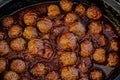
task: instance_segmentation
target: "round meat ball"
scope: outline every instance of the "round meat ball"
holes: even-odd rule
[[[51,71],[53,72],[49,72],[46,77],[47,80],[58,80],[59,78],[58,72],[57,74],[55,71]]]
[[[77,21],[77,15],[74,13],[67,13],[64,19],[66,21],[64,22],[68,24],[73,23],[76,19]]]
[[[118,46],[118,41],[114,39],[113,38],[110,42],[110,48],[114,51],[118,51],[119,47]]]
[[[95,69],[91,71],[89,75],[91,80],[103,80],[105,76],[105,75],[102,70],[98,69]]]
[[[27,25],[34,25],[35,24],[38,17],[38,16],[35,12],[29,11],[28,12],[24,14],[23,19],[24,23]]]
[[[85,26],[80,22],[76,22],[70,25],[70,31],[74,33],[75,33],[75,34],[80,36],[85,34],[86,30]]]
[[[1,73],[5,70],[7,66],[7,62],[5,58],[0,58],[0,73]]]
[[[97,21],[93,21],[89,24],[88,28],[89,26],[89,29],[90,33],[94,34],[98,34],[98,33],[102,32],[102,25]]]
[[[24,29],[23,36],[28,39],[33,39],[37,37],[38,36],[37,29],[36,28],[31,26],[28,26]]]
[[[77,59],[76,53],[72,52],[67,52],[63,51],[62,53],[61,51],[60,59],[64,66],[73,65],[76,63]]]
[[[14,20],[12,16],[8,16],[4,18],[3,17],[2,24],[4,27],[8,27],[12,26],[12,25],[14,22]]]
[[[11,70],[17,72],[17,73],[21,73],[25,71],[26,65],[24,61],[20,59],[15,59],[17,60],[13,60],[10,65]]]
[[[9,53],[7,52],[10,52],[10,49],[8,44],[5,40],[1,40],[3,41],[0,41],[0,56],[3,56]]]
[[[89,40],[84,40],[80,45],[81,50],[80,50],[79,54],[83,57],[87,57],[91,55],[94,47],[93,46],[92,42]]]
[[[96,6],[94,5],[92,6],[91,6],[87,9],[86,14],[87,17],[91,19],[96,20],[100,19],[102,15],[102,11]]]
[[[61,71],[61,76],[63,80],[77,80],[79,76],[78,74],[78,70],[76,68],[68,66],[69,67],[63,67]]]
[[[21,35],[22,33],[22,27],[19,25],[15,25],[11,26],[11,27],[8,31],[8,36],[11,38],[15,38]]]
[[[47,12],[48,16],[56,16],[60,14],[60,10],[58,6],[53,4],[52,4],[47,8],[48,10],[48,14]]]
[[[28,50],[31,54],[35,54],[38,55],[43,56],[42,53],[43,48],[44,50],[44,45],[42,40],[40,39],[33,39],[29,41],[28,44]]]
[[[105,49],[101,48],[97,48],[93,54],[93,58],[95,62],[100,63],[104,63],[106,60],[106,53]]]
[[[19,79],[19,75],[15,72],[13,71],[9,71],[7,72],[6,72],[3,78],[3,80],[18,80]]]
[[[80,4],[76,6],[75,11],[77,13],[80,15],[83,15],[85,13],[86,9],[86,7],[82,4]]]
[[[62,9],[63,10],[67,12],[71,11],[73,3],[71,2],[73,1],[67,0],[60,0],[60,6]]]
[[[78,68],[81,74],[82,72],[83,74],[87,73],[89,69],[88,68],[88,67],[84,61],[82,60],[81,59],[79,66],[78,64]]]
[[[98,44],[98,45],[102,46],[106,46],[107,44],[107,37],[106,39],[105,35],[99,34],[96,35],[96,40]]]
[[[5,33],[4,33],[0,31],[0,40],[3,40],[5,36]]]
[[[60,47],[64,49],[68,49],[68,48],[72,50],[73,52],[76,48],[76,45],[77,41],[76,36],[72,33],[68,33],[70,32],[62,34],[62,36],[60,38],[58,43]]]
[[[108,55],[107,62],[108,60],[108,64],[106,65],[111,66],[117,66],[119,63],[119,57],[117,53],[115,52],[110,52]]]
[[[45,18],[40,20],[37,22],[37,28],[41,31],[39,32],[46,33],[47,33],[51,30],[52,26],[52,21],[49,19]]]
[[[22,38],[17,38],[15,39],[14,39],[10,42],[10,46],[13,50],[18,51],[24,50],[25,49],[26,41]]]
[[[45,65],[41,63],[37,63],[37,64],[33,66],[33,67],[30,71],[32,75],[39,77],[40,77],[45,74],[46,70],[45,69]]]

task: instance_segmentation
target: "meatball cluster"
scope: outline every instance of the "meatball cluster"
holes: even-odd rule
[[[108,68],[114,69],[120,65],[120,58],[119,54],[120,52],[120,48],[119,44],[120,42],[119,37],[115,29],[114,31],[113,25],[109,24],[103,14],[100,8],[97,7],[97,5],[89,5],[89,6],[82,2],[77,4],[70,0],[60,0],[60,3],[48,3],[35,5],[24,9],[18,12],[0,19],[0,79],[7,80],[104,80],[109,73],[103,67]]]

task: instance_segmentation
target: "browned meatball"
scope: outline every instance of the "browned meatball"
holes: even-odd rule
[[[47,80],[58,80],[59,78],[58,72],[57,74],[55,71],[51,71],[53,72],[49,72],[46,77]]]
[[[40,20],[37,22],[37,28],[43,33],[47,33],[51,30],[52,26],[52,21],[49,19],[45,18]]]
[[[70,31],[76,34],[77,35],[81,36],[81,35],[85,34],[86,30],[85,26],[80,22],[76,22],[70,25]]]
[[[28,26],[24,29],[23,36],[28,39],[33,39],[37,37],[38,36],[37,29],[36,28],[31,26]]]
[[[14,20],[12,16],[8,16],[4,18],[3,19],[2,23],[4,27],[8,27],[12,26],[12,25],[14,22]]]
[[[78,70],[76,68],[68,66],[69,67],[63,67],[61,71],[61,76],[63,80],[77,80],[79,76],[78,75]]]
[[[118,41],[114,39],[113,38],[110,42],[110,48],[114,51],[118,51],[119,47],[118,46]]]
[[[48,16],[56,16],[60,14],[60,10],[58,6],[53,4],[52,4],[47,8],[48,10]]]
[[[46,70],[45,69],[45,65],[41,63],[37,63],[37,64],[33,66],[33,67],[30,71],[32,75],[39,77],[45,74]]]
[[[19,79],[19,75],[15,72],[13,71],[9,71],[5,73],[3,80],[18,80]]]
[[[98,34],[94,36],[97,36],[95,38],[98,44],[98,45],[102,46],[106,46],[107,44],[107,38],[104,36],[106,35]]]
[[[101,32],[102,30],[102,25],[97,21],[92,21],[89,25],[89,27],[90,33],[95,34],[97,34]]]
[[[5,33],[0,31],[0,40],[3,40],[5,36]]]
[[[93,45],[91,41],[89,40],[84,40],[80,45],[81,49],[79,53],[82,57],[87,57],[91,55],[93,50]]]
[[[83,15],[85,13],[86,9],[86,7],[82,4],[80,4],[76,6],[75,11],[77,13],[80,15]]]
[[[84,61],[82,60],[81,60],[79,65],[78,66],[79,71],[84,74],[88,72],[88,67]]]
[[[64,19],[65,21],[65,23],[69,24],[75,22],[73,21],[77,20],[77,17],[75,13],[67,13],[67,14]]]
[[[71,2],[73,1],[67,0],[60,0],[60,5],[62,9],[63,10],[67,12],[71,11],[73,3]]]
[[[62,53],[61,51],[60,59],[64,66],[73,65],[76,63],[77,59],[76,53],[72,52],[67,52],[63,51]]]
[[[10,43],[10,47],[14,50],[16,51],[20,51],[24,49],[25,49],[26,41],[22,38],[15,38],[17,39],[13,39]]]
[[[88,18],[95,20],[97,20],[102,16],[102,12],[101,11],[98,7],[93,5],[94,6],[90,6],[87,10],[86,14]]]
[[[8,44],[5,40],[1,40],[3,41],[0,41],[0,56],[6,55],[9,51],[10,53],[10,49]]]
[[[15,38],[21,35],[22,33],[22,27],[19,25],[13,25],[8,31],[8,36],[11,38]]]
[[[89,75],[91,80],[103,80],[105,76],[102,70],[98,69],[95,69],[91,71]]]
[[[74,34],[70,33],[66,33],[62,34],[62,35],[59,40],[59,43],[58,43],[60,47],[64,49],[68,49],[68,48],[74,51],[76,49],[76,45],[77,41],[76,43],[77,40]]]
[[[17,60],[13,60],[10,65],[11,70],[17,72],[17,73],[21,73],[25,71],[26,65],[24,61],[20,59],[15,59]]]
[[[101,48],[97,48],[93,54],[93,58],[95,62],[100,63],[104,63],[106,60],[106,53],[105,49]]]
[[[108,55],[107,62],[108,60],[108,64],[106,65],[111,66],[117,66],[119,63],[119,57],[117,53],[115,52],[110,52]]]
[[[5,58],[0,58],[0,73],[1,73],[5,70],[7,66],[7,62]]]
[[[34,25],[36,22],[38,15],[34,12],[30,11],[26,13],[25,13],[23,17],[23,20],[26,25]]]

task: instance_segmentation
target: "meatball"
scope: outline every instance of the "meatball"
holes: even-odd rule
[[[70,65],[74,65],[76,63],[77,59],[76,53],[72,52],[61,52],[60,59],[64,66]]]
[[[110,48],[114,51],[118,51],[119,47],[118,46],[118,41],[114,39],[113,38],[110,42]]]
[[[19,79],[19,75],[15,72],[13,71],[9,71],[7,72],[6,72],[3,78],[3,80],[18,80]]]
[[[17,60],[13,60],[10,65],[11,70],[17,72],[17,73],[21,73],[25,71],[26,65],[24,61],[20,59],[15,59]]]
[[[32,54],[37,55],[44,58],[50,58],[51,57],[53,53],[53,48],[52,50],[50,43],[49,45],[49,41],[44,41],[41,39],[33,39],[29,41],[28,44],[28,51]]]
[[[83,15],[85,13],[86,9],[86,7],[84,5],[80,4],[76,6],[75,11],[77,13],[80,15]]]
[[[49,19],[45,18],[40,20],[37,22],[37,28],[43,33],[47,33],[51,30],[52,26],[52,21]]]
[[[13,25],[8,31],[8,36],[11,38],[15,38],[21,35],[22,33],[22,27],[19,25]]]
[[[91,6],[87,9],[86,14],[87,17],[94,20],[98,20],[102,15],[102,12],[101,11],[97,6],[93,5],[94,6]]]
[[[58,72],[57,74],[55,71],[51,71],[53,72],[49,72],[46,77],[47,80],[58,80],[59,78]]]
[[[23,19],[24,23],[27,25],[34,25],[36,22],[38,16],[35,12],[29,11],[28,12],[24,14]]]
[[[48,16],[56,16],[60,14],[60,10],[58,6],[53,4],[52,4],[47,8],[48,10]]]
[[[40,77],[45,74],[46,70],[45,69],[45,65],[41,63],[37,63],[37,64],[33,66],[33,67],[30,71],[32,75],[39,77]]]
[[[85,34],[86,30],[85,26],[80,22],[76,22],[70,25],[70,31],[76,34],[77,35],[81,36],[81,35]]]
[[[12,25],[14,22],[14,20],[12,16],[8,16],[4,18],[3,17],[2,24],[4,27],[8,27],[12,26]]]
[[[0,40],[3,40],[5,36],[5,33],[4,33],[0,31]]]
[[[107,44],[107,37],[106,39],[105,35],[99,34],[98,35],[97,34],[95,38],[99,46],[106,46]]]
[[[98,69],[95,69],[91,71],[89,75],[91,80],[103,80],[105,76],[105,75],[102,70]]]
[[[98,34],[98,33],[102,32],[102,25],[97,21],[93,21],[89,24],[88,28],[89,26],[89,29],[90,33],[94,34]]]
[[[104,63],[106,60],[106,53],[105,49],[101,48],[97,48],[93,54],[93,58],[95,62],[100,63]]]
[[[89,40],[84,40],[80,45],[81,49],[79,53],[82,57],[87,57],[91,55],[93,50],[93,45],[91,41]]]
[[[25,49],[26,41],[22,38],[15,38],[17,39],[13,39],[10,43],[10,47],[14,50],[16,51],[20,51],[24,49]]]
[[[7,66],[7,62],[5,58],[0,58],[0,73],[1,73],[5,70]]]
[[[117,66],[119,63],[119,57],[117,53],[115,52],[110,52],[108,55],[107,62],[108,60],[108,64],[106,65],[111,66]]]
[[[8,44],[5,40],[1,40],[3,41],[0,41],[0,56],[3,56],[9,53],[7,52],[10,52],[10,49]]]
[[[76,45],[77,41],[76,36],[72,33],[68,33],[70,32],[66,33],[62,34],[62,35],[59,40],[59,43],[58,43],[60,47],[64,49],[68,49],[68,48],[72,50],[73,51],[76,49]]]
[[[75,13],[67,13],[64,19],[65,23],[69,24],[72,23],[76,20],[77,20],[77,17]]]
[[[84,61],[82,60],[81,60],[79,65],[78,66],[79,71],[84,74],[88,72],[88,67]]]
[[[61,71],[61,76],[63,80],[77,80],[79,75],[78,74],[78,70],[76,68],[68,66],[69,67],[63,67]]]
[[[38,36],[37,29],[35,27],[29,26],[25,28],[23,34],[24,37],[28,39],[33,39],[37,37]]]
[[[73,1],[67,0],[60,0],[60,6],[62,9],[63,10],[67,12],[71,11],[73,3],[71,2]]]

